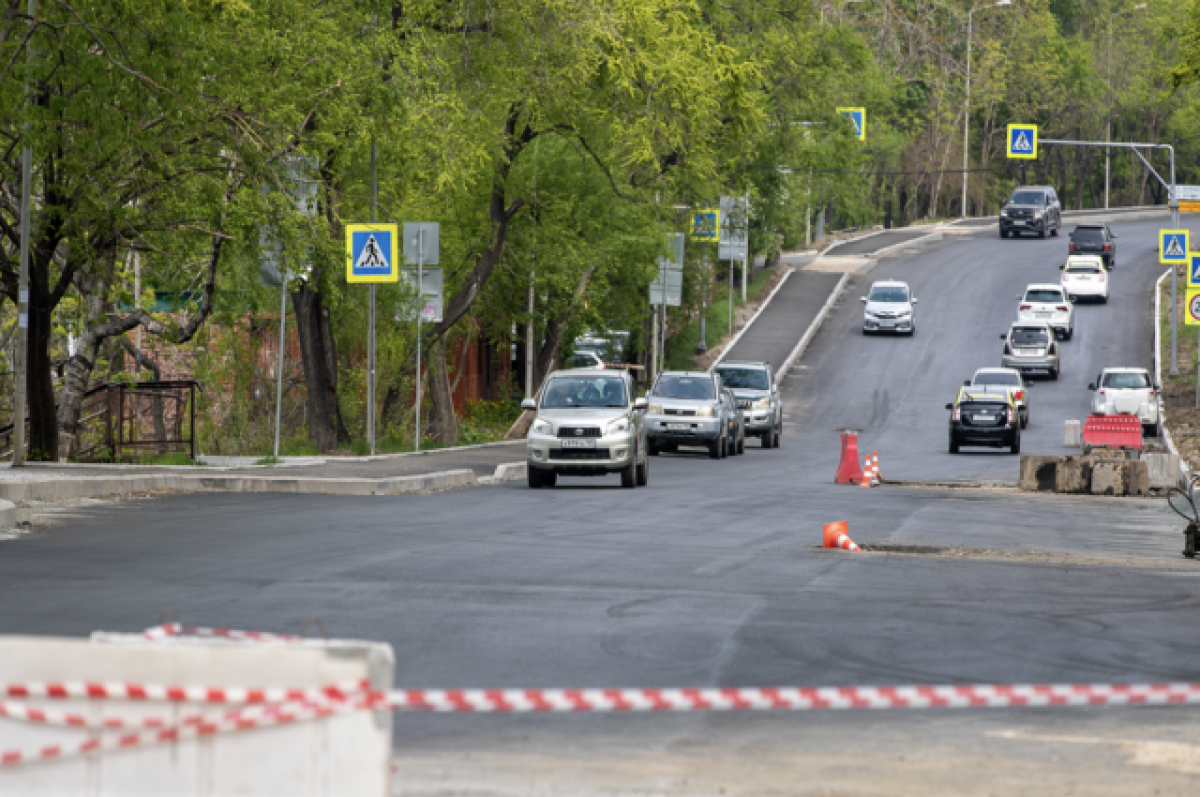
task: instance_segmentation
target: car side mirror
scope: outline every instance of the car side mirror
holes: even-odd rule
[[[1064,265],[1060,265],[1060,271],[1065,271],[1066,267],[1065,263]]]
[[[953,408],[953,404],[948,402],[945,406],[946,411],[947,410],[952,410]]]
[[[914,297],[912,300],[912,304],[915,304],[919,302],[919,299]]]
[[[521,405],[522,409],[530,411],[536,410],[536,402],[531,398],[527,398],[521,401]]]
[[[1094,383],[1089,383],[1088,386],[1088,390],[1091,391],[1095,391],[1096,387]]]
[[[648,400],[644,397],[637,397],[634,402],[634,410],[646,410],[648,406]]]
[[[999,336],[1001,340],[1007,340],[1007,336],[1006,334],[1002,334]]]
[[[972,383],[971,380],[964,380],[963,385],[966,386],[971,386]]]
[[[1119,238],[1118,237],[1118,235],[1114,233],[1110,233],[1110,237],[1113,239]]]
[[[863,303],[865,303],[868,301],[867,298],[868,297],[860,297],[860,301]]]

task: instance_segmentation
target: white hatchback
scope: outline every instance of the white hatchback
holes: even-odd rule
[[[1074,329],[1074,308],[1061,285],[1049,284],[1032,284],[1027,286],[1023,295],[1015,297],[1020,303],[1018,307],[1018,322],[1043,322],[1054,330],[1056,337],[1066,340],[1072,339]]]
[[[1087,255],[1088,256],[1070,256],[1062,267],[1061,287],[1070,299],[1091,298],[1103,303],[1107,302],[1109,286],[1109,275],[1100,257]]]

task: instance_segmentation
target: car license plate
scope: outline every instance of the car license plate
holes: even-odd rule
[[[984,421],[989,422],[995,419],[997,417],[989,414],[976,414],[973,419],[977,421]]]
[[[562,448],[581,448],[594,449],[596,446],[596,441],[593,439],[562,439],[560,442]]]
[[[1040,350],[1036,349],[1018,349],[1017,352],[1019,355],[1030,356],[1037,356],[1040,354]]]
[[[1052,312],[1048,311],[1036,311],[1034,314],[1035,317],[1040,318],[1049,318],[1053,316]]]
[[[667,429],[673,431],[685,431],[690,429],[690,424],[682,423],[667,423]]]
[[[1017,220],[1013,220],[1011,223],[1015,226],[1021,226],[1025,224],[1026,223],[1025,221]]]

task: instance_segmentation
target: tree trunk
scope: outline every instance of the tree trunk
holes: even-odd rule
[[[45,275],[42,268],[30,268],[30,298],[28,318],[27,365],[27,398],[29,417],[28,459],[32,461],[53,461],[58,455],[58,428],[50,351],[53,320],[52,316],[53,308]]]
[[[71,356],[65,368],[64,384],[57,414],[57,422],[59,430],[57,454],[59,461],[66,462],[78,449],[79,424],[83,397],[88,388],[99,350],[104,338],[97,334],[97,324],[103,317],[106,280],[79,274],[76,281],[78,289],[85,299],[85,318],[84,327],[76,353]]]
[[[338,402],[336,361],[328,310],[323,307],[321,293],[312,289],[307,281],[295,292],[291,293],[295,315],[307,391],[307,419],[310,439],[322,453],[329,453],[338,448],[339,443],[349,443],[349,435],[345,427]]]
[[[427,375],[432,407],[429,429],[429,436],[444,446],[453,446],[458,442],[458,426],[453,405],[453,393],[449,379],[446,358],[446,336],[441,336],[431,345]]]

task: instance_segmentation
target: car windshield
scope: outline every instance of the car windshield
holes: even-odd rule
[[[1063,302],[1062,292],[1060,290],[1044,289],[1029,289],[1025,297],[1026,302],[1050,303]]]
[[[1142,389],[1150,387],[1149,379],[1146,374],[1133,372],[1135,373],[1109,373],[1103,378],[1102,386],[1106,388],[1117,389]]]
[[[726,387],[734,389],[746,389],[765,390],[769,389],[769,381],[767,372],[763,369],[755,368],[729,368],[719,368],[717,372],[720,375],[722,382]]]
[[[994,385],[1017,386],[1021,385],[1019,378],[1016,373],[1000,372],[982,372],[976,374],[973,381],[974,385]]]
[[[882,286],[876,286],[871,289],[868,300],[872,302],[893,303],[906,303],[908,300],[908,292],[906,288],[892,286],[888,287]]]
[[[1046,328],[1034,327],[1014,327],[1011,331],[1011,336],[1013,344],[1020,346],[1025,346],[1039,344],[1044,345],[1048,343],[1048,334]]]
[[[1102,244],[1106,241],[1102,229],[1092,228],[1080,228],[1076,227],[1072,237],[1077,243]]]
[[[540,407],[546,409],[588,407],[625,407],[627,403],[626,393],[623,379],[619,377],[589,376],[566,376],[553,378],[547,387]]]
[[[712,400],[714,396],[714,388],[712,379],[707,376],[684,376],[666,375],[660,379],[654,391],[655,395],[664,398],[669,398],[703,400]]]
[[[1044,204],[1044,196],[1041,192],[1028,191],[1024,192],[1018,192],[1013,195],[1011,199],[1011,204],[1022,205],[1040,205]]]
[[[1101,267],[1095,263],[1070,263],[1065,272],[1073,274],[1092,274],[1099,273]]]

